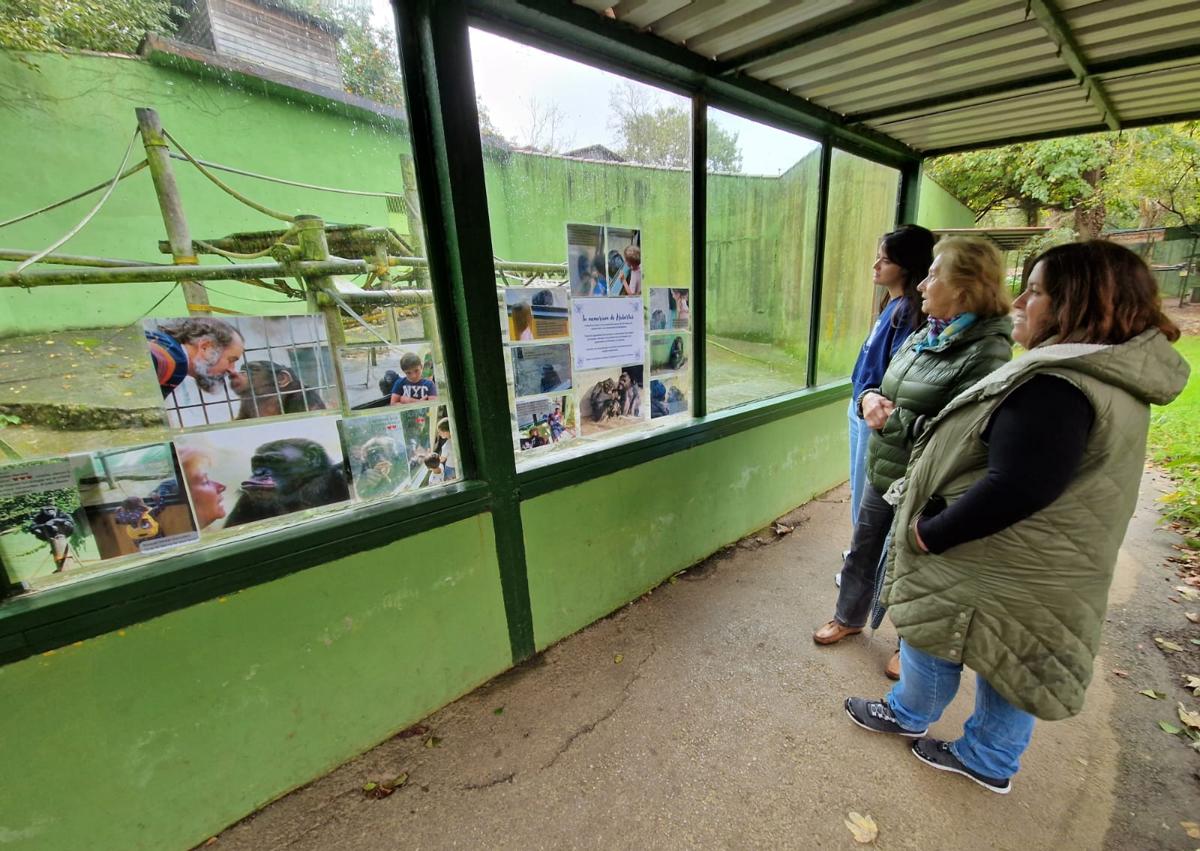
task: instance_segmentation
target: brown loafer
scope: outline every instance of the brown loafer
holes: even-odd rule
[[[863,629],[859,627],[846,627],[834,619],[821,626],[813,634],[813,641],[820,645],[829,645],[834,644],[849,636],[860,633]]]
[[[901,669],[900,654],[897,650],[889,660],[885,667],[884,672],[887,677],[892,680],[899,680]]]

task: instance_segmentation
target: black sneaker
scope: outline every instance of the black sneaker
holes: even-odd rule
[[[918,739],[927,733],[927,728],[917,731],[907,729],[898,724],[886,701],[872,701],[864,698],[850,697],[845,700],[845,709],[851,720],[859,726],[874,732],[887,733]]]
[[[912,744],[911,749],[914,755],[923,762],[937,769],[956,773],[967,777],[988,790],[998,794],[1008,794],[1011,789],[1011,778],[994,778],[975,772],[960,761],[950,749],[950,743],[933,738],[921,738]]]

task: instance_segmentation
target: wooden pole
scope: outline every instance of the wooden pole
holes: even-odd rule
[[[157,111],[149,108],[136,108],[136,113],[150,170],[175,265],[197,265],[198,261],[194,253],[190,234],[170,161],[170,155]],[[193,280],[183,279],[182,284],[183,293],[190,313],[208,314],[208,293],[203,285]]]

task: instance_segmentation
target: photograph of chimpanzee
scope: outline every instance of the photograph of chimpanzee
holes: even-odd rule
[[[170,443],[159,443],[153,445],[100,451],[71,457],[72,470],[91,532],[103,559],[149,553],[198,540],[197,525],[182,482],[183,476]]]
[[[568,394],[549,398],[518,401],[516,405],[519,449],[523,451],[554,445],[573,439],[576,435],[576,405],[573,397]]]
[[[344,448],[350,467],[354,496],[357,501],[367,501],[385,498],[455,478],[452,443],[448,417],[436,422],[432,407],[389,411],[369,416],[349,418],[340,423]],[[430,427],[435,437],[430,440]]]
[[[37,586],[41,580],[98,563],[102,556],[92,535],[68,459],[57,459],[52,461],[20,463],[0,466],[0,554],[10,583]]]
[[[437,400],[442,392],[440,365],[435,364],[431,343],[419,341],[388,346],[380,345],[358,345],[341,347],[338,352],[338,362],[351,410],[368,410],[396,405],[427,405]]]
[[[505,293],[508,340],[512,342],[521,342],[564,338],[570,336],[568,298],[568,288],[564,286],[546,287],[507,287]]]
[[[673,375],[664,375],[658,378],[652,378],[650,385],[650,414],[652,419],[680,413],[686,413],[688,409],[686,381],[681,376]]]
[[[514,383],[514,394],[516,398],[560,392],[572,388],[570,348],[566,343],[531,346],[515,346],[510,349]]]
[[[606,260],[608,275],[607,296],[640,296],[642,292],[642,261],[640,237],[640,229],[634,229],[607,227],[606,232]]]
[[[604,227],[597,225],[575,224],[566,224],[567,242],[568,274],[572,296],[581,297],[602,297],[609,294],[604,242]]]
[[[198,316],[174,319],[148,319],[143,322],[144,334],[170,426],[184,429],[227,422],[325,410],[338,404],[336,382],[323,318],[319,316],[238,317],[222,319]]]
[[[349,501],[350,494],[336,417],[323,416],[180,435],[175,442],[183,459],[189,490],[195,486],[187,457],[203,458],[203,478],[197,483],[205,486],[207,495],[215,498],[216,505],[208,507],[200,524],[205,533]],[[200,495],[193,493],[193,503]],[[201,513],[197,502],[198,520]]]
[[[582,435],[587,436],[612,430],[643,422],[647,415],[648,406],[643,399],[643,364],[629,366],[609,368],[581,373],[578,379],[578,396],[579,422]]]
[[[650,358],[651,374],[655,375],[665,372],[674,372],[686,367],[691,336],[678,334],[667,334],[650,336]]]

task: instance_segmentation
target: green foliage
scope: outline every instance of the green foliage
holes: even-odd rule
[[[1166,507],[1165,516],[1170,520],[1180,523],[1192,538],[1200,536],[1200,337],[1184,337],[1176,344],[1178,350],[1188,361],[1192,368],[1192,374],[1186,389],[1170,406],[1153,409],[1149,439],[1149,453],[1153,461],[1163,467],[1175,481],[1177,490],[1163,498]]]
[[[1152,227],[1162,224],[1193,227],[1200,226],[1200,122],[1193,121],[1180,124],[1140,128],[1126,132],[1108,172],[1110,206],[1133,226]]]
[[[109,52],[134,53],[146,31],[169,34],[175,31],[176,25],[171,0],[114,0],[110,2],[95,0],[0,0],[0,49],[43,52],[66,49],[81,49]]]
[[[1019,144],[946,156],[929,161],[926,173],[977,213],[977,221],[997,211],[1017,211],[1023,225],[1056,224],[1057,218],[1046,213],[1071,213],[1074,220],[1066,220],[1080,236],[1096,235],[1105,224],[1121,227],[1153,227],[1163,225],[1200,226],[1200,121],[1123,131]]]
[[[1064,211],[1089,210],[1099,202],[1098,189],[1106,168],[1114,157],[1115,134],[1097,134],[1026,143],[945,156],[930,161],[927,172],[931,177],[977,213],[977,220],[990,211],[1007,206],[1015,206],[1025,212],[1027,224],[1036,225],[1043,208]]]
[[[610,127],[618,134],[620,154],[627,160],[643,164],[682,168],[688,167],[691,161],[691,113],[686,107],[662,105],[641,86],[627,82],[610,94]],[[725,130],[710,120],[708,124],[708,170],[736,173],[741,169],[742,157],[736,133]]]
[[[9,497],[0,500],[0,530],[24,526],[29,517],[45,506],[52,505],[69,514],[73,514],[80,509],[79,492],[73,488],[65,488],[59,490]]]
[[[403,108],[404,96],[398,49],[394,29],[387,27],[377,27],[372,24],[370,5],[343,3],[338,0],[294,0],[290,5],[335,25],[343,31],[336,46],[345,91],[396,108]]]

